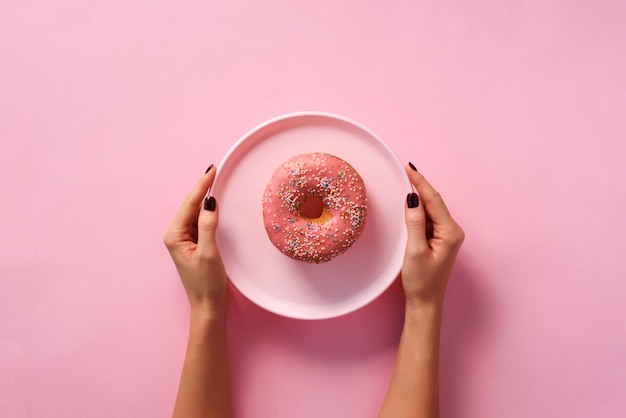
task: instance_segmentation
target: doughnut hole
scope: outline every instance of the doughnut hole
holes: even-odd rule
[[[302,206],[302,215],[307,218],[314,219],[320,218],[324,211],[324,203],[322,199],[318,196],[309,196],[303,201]]]
[[[330,208],[324,204],[324,199],[315,194],[305,197],[300,208],[300,215],[308,221],[320,224],[326,223],[332,216],[330,213]]]
[[[329,208],[326,207],[322,198],[318,196],[309,196],[304,199],[301,208],[301,216],[312,222],[319,223],[324,223],[329,220],[331,216],[330,213]]]

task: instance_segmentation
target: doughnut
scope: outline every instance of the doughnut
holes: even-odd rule
[[[342,159],[330,154],[318,152],[294,156],[278,167],[267,184],[262,201],[264,225],[270,240],[281,252],[294,259],[310,263],[325,263],[348,250],[357,240],[365,226],[367,203],[365,186],[363,180],[354,168]]]

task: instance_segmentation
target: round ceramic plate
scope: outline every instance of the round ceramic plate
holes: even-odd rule
[[[211,192],[217,199],[220,208],[217,240],[229,279],[238,290],[257,305],[277,314],[298,319],[319,319],[335,317],[355,310],[369,303],[385,291],[398,275],[401,267],[406,239],[403,207],[406,195],[411,188],[402,164],[388,146],[364,126],[341,116],[318,112],[304,112],[284,115],[263,123],[246,134],[228,152],[221,163]],[[358,241],[343,254],[326,263],[317,265],[294,260],[283,254],[270,242],[264,228],[262,209],[262,197],[268,181],[281,163],[298,154],[323,152],[335,155],[346,161],[358,171],[365,183],[368,201],[366,225]]]

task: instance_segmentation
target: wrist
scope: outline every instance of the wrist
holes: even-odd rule
[[[422,319],[432,319],[440,321],[443,311],[443,300],[427,300],[411,299],[407,298],[405,304],[405,315],[408,317],[414,317]]]
[[[200,344],[213,344],[212,341],[215,342],[217,337],[227,332],[228,325],[226,315],[199,316],[192,313],[189,324],[189,344],[195,345]]]
[[[225,321],[228,313],[228,304],[229,306],[228,296],[226,295],[225,297],[213,300],[198,301],[190,303],[190,318],[192,322],[206,322]]]

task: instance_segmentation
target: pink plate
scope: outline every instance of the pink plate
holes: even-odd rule
[[[220,209],[220,222],[217,239],[228,276],[233,285],[254,303],[276,314],[299,319],[319,319],[335,317],[351,312],[369,303],[383,293],[399,274],[403,258],[406,236],[403,207],[406,195],[411,188],[402,164],[388,146],[364,126],[341,116],[318,112],[303,112],[284,115],[265,122],[244,135],[228,152],[218,168],[218,174],[211,193],[217,198]],[[295,154],[323,152],[335,155],[351,164],[359,173],[365,182],[368,200],[368,211],[365,229],[356,244],[345,253],[327,263],[316,265],[293,260],[276,249],[269,240],[264,227],[262,211],[262,196],[268,181],[278,166]]]

